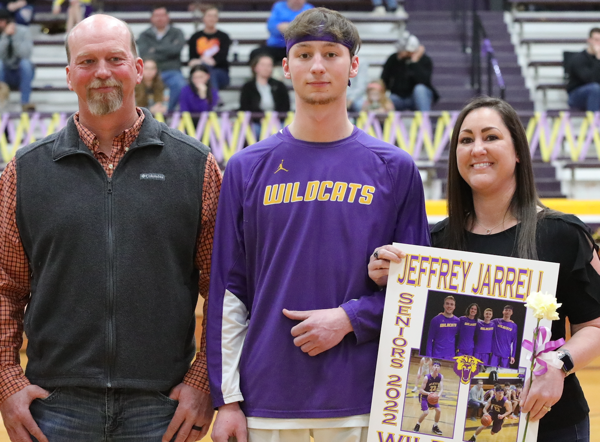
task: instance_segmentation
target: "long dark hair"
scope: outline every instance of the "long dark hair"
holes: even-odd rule
[[[538,215],[538,206],[547,209],[540,201],[536,191],[530,152],[525,130],[515,110],[504,100],[485,96],[474,98],[463,108],[456,121],[451,139],[447,188],[447,199],[449,216],[446,240],[446,246],[451,249],[466,250],[467,242],[466,230],[471,228],[476,215],[474,208],[472,190],[459,173],[456,153],[460,130],[464,120],[469,113],[480,108],[491,108],[497,112],[510,132],[516,155],[519,160],[515,168],[516,187],[509,206],[509,211],[518,220],[516,240],[515,245],[517,257],[529,259],[537,259],[536,238],[537,219],[546,215],[548,210],[542,210]]]
[[[481,311],[479,305],[476,303],[472,303],[466,308],[464,317],[465,316],[468,318],[470,314],[470,310],[473,306],[477,307],[477,312],[474,319],[481,319]]]
[[[199,92],[197,88],[192,81],[193,74],[198,71],[206,72],[209,76],[209,80],[210,80],[210,69],[206,66],[201,64],[195,66],[191,68],[189,75],[189,83],[191,88],[195,95],[199,97]],[[211,106],[213,102],[213,97],[211,83],[209,81],[207,84],[207,92],[206,99]]]
[[[153,98],[154,103],[164,102],[164,91],[165,87],[157,67],[156,70],[156,74],[152,81],[151,87]],[[149,107],[149,101],[148,92],[144,83],[136,84],[135,93],[136,105],[142,107]],[[151,61],[156,64],[155,60],[150,58],[144,59],[144,63]]]

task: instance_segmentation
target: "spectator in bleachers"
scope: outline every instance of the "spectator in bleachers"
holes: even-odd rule
[[[368,83],[367,90],[367,96],[363,103],[362,108],[363,111],[379,113],[386,113],[394,110],[394,105],[386,95],[385,86],[381,80]]]
[[[36,109],[30,102],[31,87],[34,75],[34,65],[30,59],[32,55],[33,47],[33,41],[28,27],[23,25],[16,25],[10,12],[4,9],[0,9],[0,82],[3,82],[14,88],[18,88],[21,93],[21,102],[23,111],[28,111]]]
[[[474,410],[471,416],[471,420],[477,420],[479,410],[485,406],[486,402],[484,399],[485,392],[483,388],[483,380],[479,379],[477,382],[477,384],[472,387],[469,392],[468,403],[468,408]]]
[[[250,61],[250,66],[252,70],[254,78],[243,85],[240,97],[240,111],[263,112],[271,111],[282,112],[288,112],[290,109],[290,102],[288,90],[285,84],[271,77],[273,70],[273,59],[267,55],[258,55]]]
[[[72,28],[83,19],[89,17],[93,11],[92,4],[92,0],[69,0],[69,5],[67,11],[66,32],[69,33]],[[61,11],[61,6],[65,0],[54,0],[52,10],[53,14],[59,14]]]
[[[286,55],[285,41],[283,35],[293,20],[303,11],[313,8],[313,6],[304,0],[286,0],[277,2],[272,6],[271,14],[267,22],[267,27],[270,35],[266,42],[266,46],[259,47],[251,52],[250,60],[262,53],[269,54],[275,63],[280,63]]]
[[[146,108],[154,114],[160,113],[163,114],[167,112],[167,108],[164,103],[165,99],[165,86],[158,72],[158,68],[155,61],[151,59],[144,59],[144,68],[142,82],[135,87],[135,98],[137,106]]]
[[[21,0],[9,1],[1,1],[0,3],[1,7],[7,9],[12,15],[14,19],[15,23],[22,25],[28,26],[33,18],[34,12],[34,5],[33,7],[34,0]]]
[[[193,34],[188,41],[189,49],[189,66],[192,67],[200,64],[204,64],[210,68],[211,78],[211,82],[215,88],[222,89],[229,85],[230,81],[229,72],[228,52],[231,44],[231,40],[228,34],[216,28],[219,18],[219,11],[217,7],[213,6],[206,7],[203,17],[204,29]]]
[[[588,45],[587,49],[571,57],[568,68],[569,80],[567,87],[569,97],[568,102],[569,106],[575,108],[585,111],[591,111],[595,112],[600,110],[600,28],[592,28],[589,33],[589,37],[587,41]]]
[[[433,69],[433,62],[425,53],[425,48],[420,44],[418,38],[407,31],[401,36],[397,44],[397,52],[391,55],[384,65],[381,77],[387,88],[391,93],[390,97],[395,106],[396,110],[406,110],[429,111],[433,103],[438,100],[439,95],[431,83],[431,77]]]
[[[210,71],[208,67],[203,65],[196,65],[190,71],[190,76],[189,83],[181,91],[179,99],[180,108],[181,112],[199,113],[213,110],[218,102],[218,90],[211,85],[210,80]]]
[[[369,82],[369,62],[365,59],[360,59],[359,67],[357,76],[352,79],[346,95],[347,110],[351,112],[358,112],[362,109],[362,105],[366,97],[367,90],[367,86]]]
[[[375,15],[386,15],[386,8],[383,4],[383,0],[372,0],[373,6],[374,6],[373,13]],[[398,8],[397,0],[385,0],[387,8],[387,11],[392,12],[397,12]]]
[[[163,81],[170,91],[168,111],[173,112],[178,105],[180,92],[187,82],[181,71],[181,51],[186,42],[183,32],[180,29],[170,25],[170,20],[167,8],[163,6],[159,6],[152,9],[151,22],[152,26],[143,32],[138,38],[137,42],[139,54],[142,58],[151,58],[155,60],[161,75]]]

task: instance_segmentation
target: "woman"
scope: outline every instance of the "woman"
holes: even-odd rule
[[[600,354],[600,346],[596,345],[600,337],[600,262],[595,245],[587,227],[576,217],[549,210],[539,201],[535,189],[529,149],[524,129],[514,109],[502,100],[486,97],[473,99],[461,112],[454,127],[449,158],[448,195],[448,218],[435,226],[432,231],[432,244],[437,247],[555,262],[560,263],[557,297],[562,306],[559,310],[560,320],[552,322],[552,339],[565,338],[565,319],[569,318],[572,337],[559,351],[570,351],[570,356],[560,353],[566,366],[574,365],[572,372],[581,369]],[[537,440],[547,442],[578,442],[589,441],[589,409],[576,376],[572,374],[565,376],[562,370],[549,367],[546,373],[535,378],[530,391],[524,390],[520,403],[524,412],[530,412],[532,422],[541,419]],[[399,262],[404,253],[391,245],[376,250],[379,260],[372,256],[369,265],[369,274],[374,281],[381,285],[385,284],[389,267],[389,260]]]
[[[270,56],[262,54],[252,59],[250,63],[254,78],[243,85],[240,97],[240,111],[260,112],[273,111],[286,113],[290,110],[290,103],[288,91],[285,84],[271,77],[273,70],[273,60]]]
[[[151,59],[146,59],[144,62],[144,68],[142,82],[135,87],[135,97],[137,106],[148,108],[153,114],[161,113],[163,114],[167,112],[167,108],[164,103],[165,99],[164,93],[165,87],[160,75],[158,75],[158,69],[155,61]]]
[[[477,324],[480,317],[480,309],[478,303],[471,303],[465,311],[465,315],[461,317],[458,327],[457,347],[458,351],[458,355],[474,355],[474,336]]]
[[[199,113],[213,110],[218,102],[218,91],[210,85],[210,73],[209,68],[203,65],[196,65],[190,71],[190,77],[189,84],[182,89],[179,99],[180,108],[181,112]]]

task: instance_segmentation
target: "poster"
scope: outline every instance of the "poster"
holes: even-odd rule
[[[407,254],[400,264],[392,263],[387,288],[370,420],[368,442],[425,442],[470,441],[475,434],[477,442],[497,441],[499,435],[505,442],[522,442],[526,419],[517,406],[521,388],[529,374],[528,352],[521,347],[523,339],[531,340],[537,320],[525,306],[528,294],[539,291],[555,295],[559,264],[402,244],[393,244]],[[495,417],[492,423],[482,422],[484,407],[473,403],[469,406],[470,388],[482,388],[486,400],[493,397],[494,401],[487,408],[498,406],[496,415],[507,415],[501,419]],[[537,423],[530,423],[527,432],[527,442],[537,439]],[[542,320],[540,325],[550,327],[550,321]],[[480,315],[470,318],[477,309]],[[488,339],[495,339],[490,347]],[[428,399],[423,391],[432,396]]]

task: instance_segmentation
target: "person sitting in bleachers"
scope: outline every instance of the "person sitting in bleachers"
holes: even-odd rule
[[[33,49],[33,41],[30,33],[30,29],[26,26],[16,24],[10,12],[4,9],[0,9],[0,82],[4,82],[14,88],[18,88],[21,93],[21,102],[23,111],[30,111],[35,109],[34,105],[30,103],[31,86],[34,75],[34,66],[31,60]]]
[[[287,88],[285,84],[271,77],[273,70],[273,59],[267,55],[259,55],[251,60],[250,65],[254,78],[243,85],[240,96],[240,111],[263,112],[269,111],[284,112],[290,111],[290,101]]]
[[[383,0],[371,0],[374,7],[373,12],[374,15],[386,15],[386,7],[387,5],[387,11],[393,13],[397,11],[398,7],[397,0],[386,0],[386,5],[385,7],[383,4]]]
[[[386,95],[385,86],[381,80],[368,83],[367,90],[367,96],[362,106],[362,111],[378,113],[387,113],[394,110],[394,105]]]
[[[391,94],[390,98],[394,104],[396,110],[405,110],[430,111],[432,104],[438,100],[439,96],[431,82],[433,67],[432,60],[425,53],[425,49],[419,42],[418,38],[406,31],[397,42],[397,51],[388,58],[384,65],[381,78]]]
[[[170,25],[170,18],[167,8],[163,6],[158,6],[153,9],[150,21],[152,26],[147,29],[138,37],[137,41],[139,56],[143,58],[151,58],[155,60],[161,75],[162,80],[170,90],[169,104],[168,107],[169,112],[173,112],[179,101],[179,94],[187,82],[181,71],[181,51],[186,42],[183,32],[179,28]]]
[[[0,2],[1,7],[8,10],[12,15],[14,19],[15,23],[22,25],[28,26],[31,22],[33,18],[34,12],[34,8],[33,4],[35,0],[8,0]]]
[[[595,27],[590,30],[587,41],[588,45],[586,49],[579,53],[572,56],[569,61],[568,71],[569,79],[567,90],[569,96],[568,101],[569,106],[584,111],[591,111],[595,112],[600,110],[600,28]]]
[[[155,61],[151,59],[144,59],[144,68],[142,82],[135,87],[135,94],[136,106],[144,107],[151,111],[154,114],[160,113],[163,114],[167,112],[167,107],[164,103],[165,97],[165,86],[158,72],[158,69]]]
[[[190,71],[189,84],[182,89],[179,98],[179,103],[181,112],[197,113],[211,111],[217,105],[219,98],[217,89],[212,87],[210,83],[210,71],[208,67],[203,65],[196,65]]]
[[[189,49],[189,61],[188,65],[192,67],[199,64],[207,65],[210,69],[212,85],[221,90],[230,84],[229,71],[228,52],[231,44],[231,40],[228,34],[216,28],[219,17],[219,11],[217,7],[213,6],[209,6],[205,9],[203,17],[204,29],[193,34],[188,41]]]
[[[77,24],[85,18],[89,17],[93,13],[92,0],[69,0],[69,4],[67,11],[66,31],[67,33]],[[65,0],[53,0],[52,14],[59,14],[61,11],[61,6]]]
[[[250,60],[261,54],[269,54],[274,61],[279,64],[286,55],[285,41],[283,35],[290,23],[303,11],[313,8],[313,6],[304,0],[285,0],[276,2],[272,7],[271,14],[267,22],[267,27],[270,35],[266,42],[266,46],[262,46],[252,51],[250,55]]]

